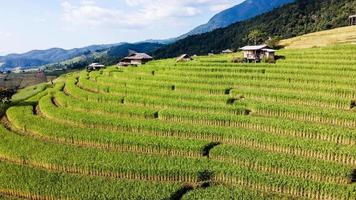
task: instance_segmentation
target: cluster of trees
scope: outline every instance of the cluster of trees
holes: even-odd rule
[[[247,39],[246,39],[250,45],[251,44],[256,45],[260,43],[264,43],[268,45],[269,47],[274,48],[278,48],[278,44],[280,40],[280,37],[276,36],[272,37],[268,37],[268,39],[266,39],[266,33],[264,33],[260,30],[256,29],[254,30],[253,30],[247,35]]]
[[[194,35],[162,48],[154,52],[154,56],[161,58],[172,57],[185,53],[192,54],[206,54],[213,51],[218,52],[227,48],[236,49],[249,43],[257,43],[265,40],[270,37],[272,42],[279,38],[283,39],[318,31],[330,29],[348,25],[348,15],[356,13],[356,0],[296,0],[296,2],[283,6],[267,13],[246,21],[237,23],[223,29],[218,29],[212,32],[199,35]]]
[[[15,94],[15,90],[12,89],[8,89],[0,88],[0,103],[5,103],[9,102],[13,94]]]
[[[0,88],[0,118],[3,115],[6,109],[6,108],[10,102],[11,101],[11,97],[15,94],[16,91],[12,89],[8,89]]]

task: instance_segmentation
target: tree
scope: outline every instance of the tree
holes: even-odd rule
[[[11,97],[15,94],[15,90],[9,89],[4,89],[0,88],[0,103],[8,103],[11,99]]]
[[[266,45],[271,48],[278,48],[279,42],[280,42],[280,38],[277,36],[273,36],[275,37],[271,37],[267,40],[265,42]]]
[[[262,38],[263,34],[260,30],[256,29],[254,30],[252,30],[248,35],[248,39],[251,43],[251,41],[255,44],[253,45],[257,45],[257,44]]]

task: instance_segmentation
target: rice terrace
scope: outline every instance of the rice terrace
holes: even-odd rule
[[[173,199],[183,195],[182,199],[228,199],[235,194],[247,199],[301,198],[310,199],[356,199],[355,188],[356,150],[356,113],[354,109],[356,65],[356,45],[337,45],[329,47],[278,51],[287,58],[274,64],[235,64],[228,62],[231,55],[197,57],[193,62],[177,63],[172,59],[154,61],[140,68],[118,68],[114,66],[89,73],[85,71],[65,75],[47,88],[9,108],[2,120],[0,147],[1,193],[10,196],[37,199],[71,198],[76,199],[116,198],[129,199]]]
[[[210,32],[191,36],[171,44],[128,43],[102,47],[94,46],[82,49],[68,50],[74,56],[68,60],[46,63],[40,60],[20,59],[14,62],[0,58],[0,69],[11,69],[11,64],[15,63],[17,71],[25,70],[15,75],[13,71],[6,72],[0,77],[17,76],[50,72],[56,75],[56,79],[16,90],[0,90],[0,199],[55,200],[59,199],[98,200],[105,199],[118,200],[264,200],[271,199],[356,200],[356,15],[350,16],[344,27],[328,25],[315,31],[299,31],[296,37],[281,37],[274,46],[256,44],[277,39],[271,37],[264,42],[260,37],[266,37],[256,29],[251,31],[248,36],[254,44],[236,49],[199,53],[189,56],[199,42],[222,33],[229,34],[234,26],[249,26],[264,17],[270,19],[274,11],[266,13],[255,18]],[[283,0],[285,4],[273,5],[277,12],[276,24],[284,12],[290,14],[289,10],[308,2],[304,0]],[[33,61],[41,64],[40,68],[31,69],[28,63],[26,70],[17,65]],[[187,45],[186,53],[178,57],[169,56],[173,49],[177,52],[183,51],[180,45]],[[349,15],[350,9],[335,2],[342,16]],[[320,13],[328,11],[328,5],[315,0],[315,5],[320,5]],[[129,52],[129,56],[111,57],[120,51]],[[79,5],[96,6],[93,2],[84,1]],[[150,49],[145,53],[140,53],[132,48]],[[356,5],[354,1],[342,0],[347,5]],[[57,69],[65,65],[63,74]],[[309,22],[300,13],[299,18]]]

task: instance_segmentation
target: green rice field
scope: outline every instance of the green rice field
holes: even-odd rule
[[[172,199],[196,200],[215,199],[289,199],[352,200],[356,198],[356,45],[338,45],[319,48],[281,50],[276,53],[284,57],[275,64],[255,63],[231,63],[234,55],[196,56],[193,61],[178,63],[173,59],[154,61],[140,67],[121,68],[114,66],[99,71],[70,73],[62,77],[52,85],[40,86],[17,95],[18,102],[7,109],[0,127],[0,199],[145,199],[149,200]]]

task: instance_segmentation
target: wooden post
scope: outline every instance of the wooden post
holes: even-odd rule
[[[350,16],[349,19],[349,25],[352,26],[356,25],[356,16]]]

